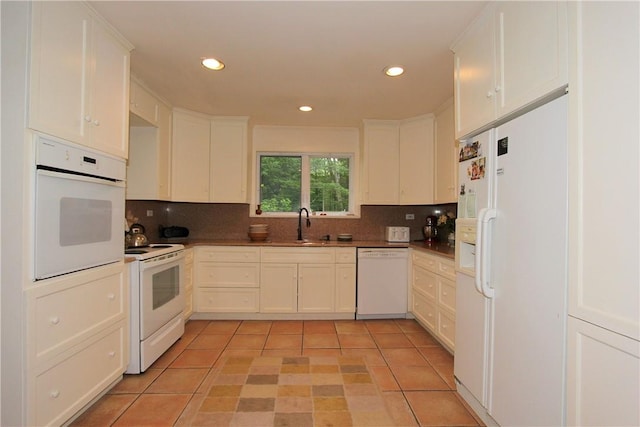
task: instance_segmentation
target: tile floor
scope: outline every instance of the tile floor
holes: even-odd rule
[[[392,320],[282,321],[227,321],[192,320],[187,322],[184,336],[141,375],[125,375],[124,379],[73,422],[72,426],[121,426],[260,425],[367,426],[478,426],[482,424],[456,393],[453,377],[453,357],[415,321],[407,319]],[[299,408],[292,407],[277,419],[262,413],[263,418],[241,418],[238,414],[243,411],[262,412],[253,408],[239,408],[239,399],[210,399],[222,385],[226,393],[234,393],[232,376],[219,375],[224,371],[231,369],[235,362],[245,360],[260,364],[280,361],[283,367],[292,360],[303,360],[312,364],[332,359],[339,363],[356,363],[349,360],[361,360],[373,380],[385,406],[388,416],[364,418],[344,412],[344,408],[327,418],[316,413],[310,418]],[[203,411],[218,411],[216,416],[203,417]],[[245,381],[247,372],[237,374]]]

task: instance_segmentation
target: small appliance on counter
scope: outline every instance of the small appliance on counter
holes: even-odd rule
[[[437,216],[431,215],[426,217],[426,224],[423,228],[423,232],[425,239],[425,243],[433,243],[437,242],[437,233],[438,235],[437,226]]]
[[[410,228],[401,226],[387,226],[385,233],[385,240],[390,243],[406,243],[410,241]]]
[[[189,233],[189,229],[185,227],[177,226],[173,226],[165,227],[161,225],[159,227],[159,233],[161,238],[177,238],[188,237]]]
[[[145,247],[149,245],[148,239],[145,234],[145,228],[140,224],[135,223],[131,226],[129,231],[130,235],[130,240],[128,243],[128,248],[137,247]]]

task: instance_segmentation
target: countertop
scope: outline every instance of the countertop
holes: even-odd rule
[[[410,248],[442,256],[451,259],[455,259],[455,248],[451,247],[445,243],[426,244],[422,241],[415,241],[407,243],[391,243],[380,240],[356,240],[349,242],[340,242],[335,240],[327,241],[314,240],[301,243],[292,240],[290,241],[269,240],[256,242],[248,240],[229,240],[207,239],[189,239],[186,241],[181,242],[185,247],[204,246],[260,246],[279,247],[344,247],[348,248],[352,247],[387,248]]]

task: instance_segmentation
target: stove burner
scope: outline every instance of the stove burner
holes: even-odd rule
[[[147,253],[147,250],[141,249],[127,249],[126,251],[125,249],[125,254],[143,254]]]

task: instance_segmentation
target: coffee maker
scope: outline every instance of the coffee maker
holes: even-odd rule
[[[426,217],[426,224],[423,228],[423,234],[425,238],[425,243],[431,244],[437,242],[437,217],[432,215]]]

